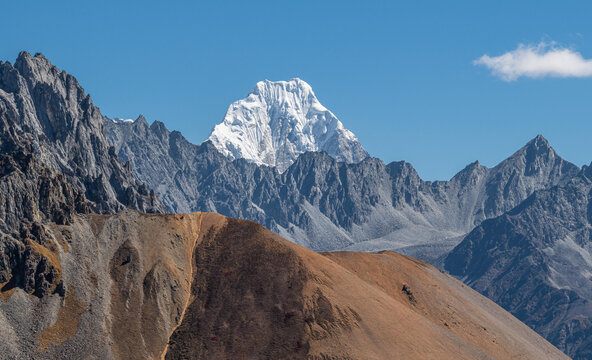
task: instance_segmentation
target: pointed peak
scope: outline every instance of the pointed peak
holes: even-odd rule
[[[17,61],[23,59],[21,60],[27,59],[32,57],[30,53],[29,52],[22,50],[24,51],[20,51],[18,57],[17,56]]]
[[[32,56],[28,51],[22,50],[24,51],[20,51],[18,56],[17,59],[20,58],[26,59],[27,58],[34,58],[32,57],[39,58],[45,58],[45,56],[40,52],[36,52],[34,56]]]
[[[73,76],[53,65],[43,54],[37,53],[33,56],[29,53],[25,51],[21,51],[14,65],[14,67],[18,72],[28,83],[33,85],[41,83],[52,85],[61,82],[65,86],[72,86],[77,87],[79,92],[84,96],[84,90],[78,83],[77,79]]]
[[[157,131],[161,133],[167,133],[169,132],[164,123],[160,121],[156,120],[150,125],[151,130],[153,131]]]
[[[256,87],[261,86],[290,86],[307,87],[311,87],[308,83],[301,79],[297,77],[293,78],[290,78],[292,79],[285,81],[287,80],[272,81],[267,79],[260,81],[256,83]]]
[[[320,103],[307,83],[297,77],[287,81],[272,81],[266,80],[258,82],[252,92],[245,98],[231,104],[222,122],[214,127],[209,137],[220,152],[232,159],[244,158],[261,165],[276,166],[281,173],[295,161],[300,154],[309,151],[325,151],[338,160],[353,163],[360,161],[369,156],[352,132],[346,129],[336,116]]]
[[[526,156],[530,160],[540,156],[556,156],[556,153],[546,138],[539,134],[531,140],[524,146],[511,156],[511,158],[517,157],[521,157]]]
[[[526,147],[533,147],[539,149],[552,149],[547,139],[542,136],[544,135],[539,134],[538,135],[527,143]]]
[[[484,166],[477,160],[467,165],[467,166],[462,170],[455,175],[451,180],[461,180],[465,182],[473,176],[477,176],[482,173],[483,173],[489,169],[485,166]]]
[[[514,171],[511,169],[522,169],[524,175],[529,176],[539,175],[544,171],[549,171],[553,167],[557,167],[561,173],[571,176],[580,171],[579,167],[561,158],[542,135],[538,135],[508,158],[504,160],[495,166],[496,171]]]
[[[21,71],[23,70],[25,65],[30,68],[35,62],[43,63],[46,66],[54,67],[50,62],[42,53],[38,52],[33,56],[27,51],[21,51],[18,56],[15,62],[15,67]]]
[[[479,160],[475,160],[475,161],[467,165],[461,172],[468,171],[473,171],[476,169],[487,168],[481,164],[480,164]]]
[[[422,180],[419,175],[411,163],[404,161],[394,161],[386,165],[386,169],[387,168],[391,174],[391,176],[398,177],[412,177],[418,180]]]

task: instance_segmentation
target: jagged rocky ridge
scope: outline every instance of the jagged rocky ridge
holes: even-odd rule
[[[169,132],[162,122],[155,121],[151,126],[141,117],[134,122],[117,123],[105,118],[107,136],[121,159],[130,163],[138,177],[156,191],[163,202],[172,212],[215,211],[228,216],[248,219],[259,222],[285,237],[315,250],[396,250],[431,261],[453,248],[463,236],[484,220],[500,215],[516,206],[536,190],[566,183],[579,172],[578,167],[560,158],[542,136],[538,136],[510,157],[490,170],[477,162],[468,166],[449,181],[426,182],[421,179],[409,163],[397,161],[386,165],[376,158],[368,158],[356,164],[341,163],[324,152],[306,152],[281,174],[271,167],[259,166],[241,159],[233,161],[224,156],[208,141],[198,145],[190,144],[178,131]]]
[[[92,205],[68,177],[44,166],[34,159],[30,153],[17,152],[9,154],[0,154],[0,192],[2,196],[0,200],[0,292],[5,293],[19,288],[30,294],[40,297],[56,291],[63,292],[61,277],[61,267],[58,260],[59,247],[48,234],[47,224],[64,225],[70,223],[76,213],[89,213]]]
[[[138,182],[131,173],[131,169],[118,160],[105,137],[102,116],[98,108],[93,105],[90,95],[86,94],[75,78],[51,64],[42,54],[31,55],[26,52],[21,52],[14,65],[8,62],[0,62],[0,153],[9,153],[23,151],[31,153],[37,161],[65,175],[69,176],[91,202],[92,211],[110,213],[127,208],[132,208],[147,212],[164,211],[163,207],[145,185]]]
[[[274,166],[281,172],[288,168],[300,154],[309,151],[324,151],[338,160],[350,163],[356,163],[369,156],[353,133],[344,127],[337,117],[320,103],[309,84],[300,79],[296,78],[289,81],[272,82],[267,80],[258,82],[248,96],[231,104],[222,122],[216,125],[208,138],[221,153],[233,159],[243,158],[260,165]]]
[[[59,246],[48,233],[52,224],[67,225],[76,213],[113,213],[128,208],[150,212],[166,210],[152,191],[135,179],[129,166],[121,163],[105,138],[101,114],[73,76],[56,68],[41,53],[34,56],[22,51],[13,66],[10,62],[0,62],[0,291],[13,291],[16,287],[40,298],[53,292],[63,293],[60,264],[58,260]]]
[[[567,183],[544,190],[537,191],[518,206],[499,217],[485,221],[471,232],[446,258],[445,268],[452,274],[461,278],[469,285],[505,308],[575,359],[590,359],[592,355],[592,167],[583,167],[580,174]]]

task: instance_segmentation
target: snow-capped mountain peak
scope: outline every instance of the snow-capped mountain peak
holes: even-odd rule
[[[258,82],[248,96],[231,104],[222,122],[215,126],[209,138],[219,151],[232,159],[243,158],[261,164],[277,167],[281,173],[294,162],[299,155],[307,151],[324,151],[338,160],[352,163],[360,161],[369,156],[352,132],[346,129],[336,116],[321,104],[316,97],[310,85],[297,77],[288,81],[273,81],[266,80]]]
[[[125,123],[133,123],[136,121],[133,119],[123,119],[118,117],[114,117],[111,121],[118,124]]]

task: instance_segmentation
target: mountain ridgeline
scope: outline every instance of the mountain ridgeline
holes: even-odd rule
[[[560,158],[543,137],[538,136],[510,157],[490,170],[477,162],[469,165],[449,181],[426,182],[421,179],[411,165],[405,162],[384,163],[378,159],[368,158],[354,164],[340,162],[323,152],[306,152],[282,173],[271,167],[258,165],[243,159],[233,160],[224,156],[208,141],[198,145],[191,144],[178,132],[169,132],[161,121],[149,124],[141,117],[134,122],[117,123],[105,118],[107,137],[122,160],[129,161],[139,179],[156,191],[164,204],[173,212],[216,211],[228,216],[248,219],[259,222],[285,237],[314,250],[361,250],[366,251],[395,250],[430,260],[440,257],[457,244],[462,236],[486,219],[500,215],[516,206],[535,191],[566,183],[580,171],[578,167]]]
[[[499,217],[485,221],[473,230],[446,258],[445,269],[508,310],[575,359],[590,359],[592,354],[592,167],[585,166],[580,173],[566,184],[535,192],[517,207]]]
[[[208,141],[196,146],[158,121],[110,119],[102,115],[74,77],[52,65],[42,54],[20,53],[15,63],[0,62],[0,333],[0,358],[106,358],[110,359],[257,358],[329,359],[360,358],[390,359],[394,353],[408,359],[497,359],[501,358],[560,359],[566,356],[507,312],[465,285],[422,261],[387,251],[371,254],[352,251],[317,253],[311,250],[396,250],[428,260],[458,277],[511,312],[569,355],[579,359],[589,358],[592,350],[591,227],[592,171],[562,160],[541,135],[492,169],[473,162],[449,181],[424,182],[409,163],[388,163],[369,157],[358,141],[316,98],[309,85],[300,80],[258,83],[248,97],[233,104]]]
[[[130,168],[125,166],[110,149],[110,145],[106,139],[99,109],[93,105],[90,95],[86,94],[75,78],[54,66],[41,54],[31,55],[23,51],[12,66],[9,62],[0,62],[0,138],[3,153],[27,152],[31,154],[43,164],[60,172],[67,176],[73,181],[74,185],[82,190],[96,212],[115,212],[127,207],[149,212],[165,210],[147,187],[135,180]]]

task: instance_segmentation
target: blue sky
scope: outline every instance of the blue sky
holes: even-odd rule
[[[584,1],[288,1],[125,1],[45,1],[14,1],[2,4],[0,59],[14,61],[19,51],[42,52],[57,66],[75,75],[105,115],[134,118],[142,112],[150,121],[161,120],[171,129],[181,130],[189,140],[198,143],[205,139],[213,126],[222,119],[230,102],[245,96],[259,79],[282,80],[299,77],[310,83],[321,102],[341,119],[358,137],[371,154],[385,161],[404,160],[411,162],[425,180],[447,179],[475,159],[492,167],[541,132],[562,156],[580,166],[592,162],[592,77],[536,78],[521,77],[510,82],[492,74],[486,66],[472,63],[485,54],[495,57],[516,49],[521,44],[535,46],[544,41],[580,54],[585,59],[592,58],[592,3]]]

